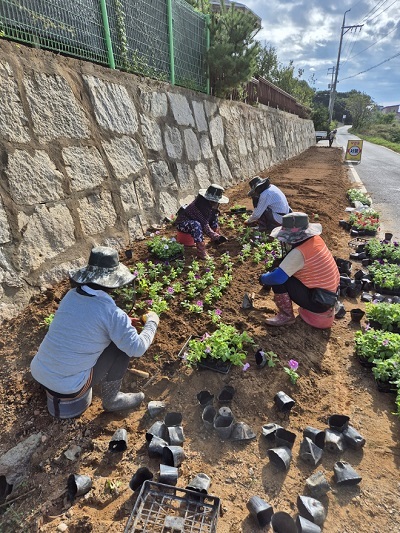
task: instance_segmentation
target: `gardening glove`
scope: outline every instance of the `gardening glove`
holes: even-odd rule
[[[153,322],[155,322],[158,326],[159,322],[159,316],[153,311],[149,311],[141,317],[142,323],[145,324],[150,321]]]
[[[225,236],[221,235],[216,239],[215,243],[218,245],[223,244],[221,243],[227,242],[228,239]]]
[[[130,317],[131,321],[131,325],[138,330],[141,331],[142,327],[143,327],[143,323],[139,318],[135,317]]]

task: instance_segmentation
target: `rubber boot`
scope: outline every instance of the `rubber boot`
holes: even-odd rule
[[[203,241],[204,242],[200,242],[196,243],[197,253],[197,257],[204,260],[209,258],[210,257],[206,251],[205,242]]]
[[[144,395],[142,392],[138,393],[122,393],[120,390],[122,379],[115,381],[103,381],[101,384],[101,397],[104,411],[116,411],[135,408],[144,400]]]
[[[275,326],[279,327],[287,324],[291,324],[295,322],[295,317],[293,311],[292,301],[288,293],[284,293],[280,294],[274,294],[274,302],[278,308],[279,312],[275,317],[267,319],[266,324],[270,326]]]

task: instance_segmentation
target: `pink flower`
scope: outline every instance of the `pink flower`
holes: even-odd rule
[[[168,293],[173,294],[174,292],[174,291],[173,287],[168,287],[167,290]]]
[[[384,339],[382,342],[383,347],[384,346],[388,346],[390,342],[389,341],[388,339]]]
[[[210,334],[206,332],[206,334],[205,332],[201,339],[202,341],[210,337]]]
[[[215,314],[219,316],[222,315],[222,311],[219,309],[215,309]]]
[[[149,306],[151,306],[153,304],[153,300],[149,299],[151,300],[146,300],[146,304]]]
[[[243,371],[247,371],[250,366],[250,365],[251,364],[248,363],[244,364],[242,369]]]
[[[199,300],[196,302],[196,305],[202,307],[203,305],[203,301]]]
[[[289,360],[288,364],[290,368],[294,371],[296,371],[298,368],[299,364],[296,360],[290,359],[292,360]]]
[[[211,347],[209,346],[207,346],[204,351],[206,352],[204,353],[211,353]]]

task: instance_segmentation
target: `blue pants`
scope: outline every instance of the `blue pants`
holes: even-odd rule
[[[193,238],[196,244],[204,241],[204,236],[203,231],[201,223],[195,220],[187,220],[181,222],[177,224],[177,229],[181,232],[190,234]],[[217,224],[210,224],[211,229],[216,230],[218,226]]]

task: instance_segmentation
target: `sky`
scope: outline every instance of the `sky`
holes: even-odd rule
[[[331,2],[324,0],[240,0],[262,19],[262,28],[255,38],[265,45],[275,47],[279,61],[286,66],[292,59],[296,73],[298,68],[304,69],[303,78],[317,90],[328,90],[328,86],[332,81],[332,69],[336,68],[343,18],[346,11],[345,26],[363,25],[362,28],[344,29],[338,76],[337,92],[346,92],[353,89],[367,94],[379,105],[387,106],[400,104],[400,0],[338,0]],[[316,81],[315,84],[309,83],[313,74]]]

